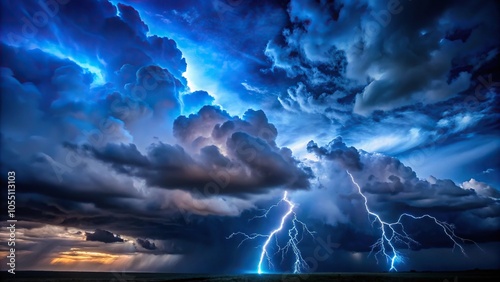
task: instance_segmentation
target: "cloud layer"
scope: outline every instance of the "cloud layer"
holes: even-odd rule
[[[326,244],[329,256],[318,265],[317,271],[381,271],[386,269],[367,256],[380,231],[372,227],[361,198],[345,171],[352,173],[367,197],[370,208],[392,222],[402,213],[430,214],[453,225],[458,235],[475,241],[488,252],[476,253],[475,244],[464,245],[474,258],[467,262],[441,250],[453,245],[431,221],[408,221],[406,231],[418,241],[407,252],[412,266],[429,269],[427,262],[439,251],[444,260],[432,270],[498,267],[500,216],[496,154],[499,150],[498,71],[494,66],[500,46],[498,39],[498,4],[494,1],[460,4],[450,1],[391,1],[387,3],[336,1],[270,1],[257,6],[250,1],[127,2],[91,1],[2,2],[2,20],[0,80],[1,100],[1,172],[16,171],[16,214],[19,220],[19,257],[25,269],[58,270],[193,272],[252,272],[260,243],[225,239],[235,231],[267,233],[280,220],[284,210],[280,205],[267,215],[263,211],[280,200],[285,190],[296,204],[297,216],[308,223],[315,235],[300,242],[303,254],[312,256]],[[286,257],[276,271],[286,271],[291,257]],[[0,240],[8,239],[8,233],[0,231]],[[276,238],[283,241],[287,234],[282,233]]]

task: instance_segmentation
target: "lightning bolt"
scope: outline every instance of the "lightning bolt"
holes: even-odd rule
[[[360,187],[350,172],[346,171],[353,183],[357,187],[359,195],[363,196],[365,208],[369,216],[373,216],[372,226],[376,221],[380,225],[381,237],[371,246],[372,248],[370,254],[374,252],[378,247],[378,251],[374,254],[378,264],[377,256],[381,255],[386,258],[387,261],[390,261],[390,267],[389,271],[397,271],[395,265],[397,261],[403,261],[402,257],[395,247],[395,242],[404,243],[409,249],[411,244],[418,244],[418,242],[411,238],[405,231],[404,226],[401,222],[403,218],[408,217],[417,220],[426,218],[431,219],[439,226],[443,229],[443,231],[454,244],[453,250],[458,247],[464,256],[467,256],[463,247],[460,242],[465,243],[466,241],[474,243],[477,247],[481,249],[474,241],[457,236],[454,231],[454,226],[448,223],[439,220],[431,215],[425,214],[421,216],[416,216],[406,213],[401,214],[396,222],[389,223],[382,220],[382,218],[368,207],[368,199],[362,192]]]
[[[273,266],[271,257],[268,248],[273,238],[275,239],[275,243],[278,249],[274,254],[281,252],[283,261],[286,253],[291,249],[295,255],[294,270],[293,268],[294,273],[299,273],[303,270],[307,270],[309,268],[307,263],[302,256],[300,249],[298,248],[298,244],[302,241],[305,232],[313,237],[314,232],[309,230],[305,223],[297,219],[297,216],[294,210],[295,204],[287,198],[287,192],[285,191],[283,198],[277,203],[273,205],[268,209],[267,209],[263,215],[257,216],[251,219],[266,217],[271,209],[278,206],[280,203],[285,202],[288,206],[288,210],[282,217],[279,226],[268,234],[262,234],[256,233],[248,234],[241,232],[235,232],[226,238],[229,239],[240,234],[245,237],[240,243],[238,247],[247,240],[251,240],[259,238],[266,238],[261,251],[257,268],[257,273],[262,275],[262,265],[265,257],[267,259],[269,266]],[[283,230],[285,223],[291,216],[292,225],[288,231],[288,242],[282,247],[280,246],[277,239],[276,234]],[[303,232],[298,232],[301,226]],[[303,234],[300,237],[299,234]]]

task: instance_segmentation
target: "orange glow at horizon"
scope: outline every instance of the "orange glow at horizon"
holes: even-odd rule
[[[62,264],[67,265],[79,263],[86,263],[107,264],[111,264],[116,261],[119,257],[118,255],[114,255],[106,253],[98,252],[93,252],[74,250],[64,252],[60,252],[58,257],[51,260],[50,264]]]

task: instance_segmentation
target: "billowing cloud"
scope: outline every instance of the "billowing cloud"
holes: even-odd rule
[[[486,19],[494,19],[498,13],[492,0],[479,7],[472,6],[467,9],[448,2],[435,3],[431,2],[392,1],[381,3],[367,1],[355,2],[344,1],[336,2],[312,2],[296,0],[290,2],[288,11],[293,26],[283,31],[282,38],[269,43],[265,53],[273,60],[275,68],[284,69],[289,76],[303,75],[310,86],[321,85],[324,92],[331,94],[337,93],[338,89],[347,89],[346,98],[355,85],[362,85],[362,91],[356,97],[353,111],[366,116],[376,110],[389,110],[417,102],[432,103],[445,100],[469,89],[473,73],[497,54],[499,41],[487,35],[499,32],[498,24],[480,24]],[[472,68],[462,68],[454,62],[459,58],[466,64],[470,64]],[[478,58],[477,53],[492,53],[486,58]],[[462,20],[464,11],[468,12],[467,21]]]
[[[119,235],[116,235],[108,231],[100,229],[96,229],[94,233],[92,233],[86,232],[86,240],[89,241],[97,241],[101,242],[106,243],[125,242],[124,241]]]
[[[125,65],[135,72],[142,66],[154,63],[167,69],[185,84],[185,80],[182,75],[186,68],[186,62],[174,41],[168,38],[155,36],[147,36],[148,28],[140,18],[138,12],[132,7],[122,4],[115,6],[108,1],[93,1],[83,4],[77,1],[63,1],[63,4],[53,3],[53,16],[48,16],[41,6],[34,3],[25,3],[18,5],[11,3],[5,3],[4,11],[9,11],[10,15],[15,15],[19,16],[16,21],[6,21],[6,28],[10,31],[2,35],[2,41],[12,46],[29,47],[33,45],[47,52],[58,55],[62,53],[78,62],[83,62],[101,69],[105,70],[104,76],[109,81],[116,79],[121,79],[122,84],[117,86],[122,87],[124,83],[133,82],[134,76],[125,77],[117,74]],[[36,17],[28,17],[24,15],[33,15],[40,11],[46,15],[44,24],[38,24]],[[50,37],[50,41],[43,40]]]
[[[335,219],[329,219],[330,224],[336,225],[340,224],[357,226],[366,220],[359,216],[366,213],[362,199],[346,174],[346,170],[353,174],[356,180],[360,185],[371,209],[381,215],[383,219],[390,222],[396,221],[399,215],[406,212],[419,216],[425,214],[429,214],[449,223],[456,224],[457,232],[482,241],[494,241],[497,233],[500,210],[494,196],[497,191],[491,187],[473,180],[464,183],[460,186],[449,180],[430,177],[426,180],[420,179],[410,167],[406,166],[398,159],[380,154],[359,151],[353,147],[348,147],[338,138],[326,146],[320,147],[313,142],[309,144],[308,148],[322,159],[326,160],[330,163],[312,165],[317,175],[322,175],[318,180],[323,187],[336,187],[314,192],[314,194],[334,193],[338,196],[326,201],[322,206],[333,206],[337,207]],[[423,236],[419,242],[432,245],[442,243],[434,243]],[[314,207],[310,207],[315,215],[325,220],[322,215],[317,213]],[[424,223],[414,222],[419,226]],[[369,223],[365,228],[370,228]]]
[[[157,248],[154,242],[148,241],[150,240],[138,238],[136,241],[142,248],[149,250],[153,250],[157,249]]]
[[[293,189],[309,189],[310,170],[293,158],[292,153],[288,148],[278,148],[275,142],[277,131],[274,125],[270,124],[262,111],[248,110],[242,119],[230,116],[225,112],[213,106],[205,106],[199,112],[188,117],[180,116],[174,124],[174,134],[182,145],[171,145],[160,142],[149,146],[147,155],[143,155],[133,144],[126,145],[110,144],[101,149],[90,146],[82,146],[83,151],[91,153],[94,158],[109,164],[119,172],[146,180],[147,185],[171,189],[185,189],[205,194],[263,193],[265,189],[282,186]]]
[[[344,165],[347,169],[354,170],[358,170],[362,169],[362,164],[360,161],[360,157],[359,153],[357,149],[353,147],[348,147],[342,142],[342,138],[339,137],[331,141],[326,147],[320,147],[312,141],[308,143],[307,148],[308,152],[313,152],[320,157],[324,157],[329,160],[333,160],[338,161]]]
[[[205,105],[210,105],[214,102],[214,98],[208,93],[205,91],[197,91],[190,93],[181,96],[183,103],[183,110],[184,114],[196,113],[201,108]]]
[[[477,194],[484,196],[493,198],[498,199],[500,198],[500,192],[494,188],[485,183],[481,182],[478,181],[473,178],[469,179],[471,180],[462,183],[461,186],[465,189],[470,189],[474,190]]]
[[[375,265],[367,253],[380,232],[369,221],[362,199],[346,173],[347,169],[358,181],[371,209],[390,222],[403,212],[432,215],[455,226],[456,234],[474,240],[489,253],[479,253],[473,244],[464,246],[472,258],[468,263],[449,255],[431,269],[461,269],[473,267],[497,267],[500,213],[497,182],[498,118],[497,72],[493,63],[498,57],[498,41],[497,4],[490,0],[478,5],[471,3],[412,1],[377,3],[370,1],[271,1],[256,6],[252,1],[142,2],[125,0],[115,4],[105,0],[59,1],[30,2],[3,1],[0,74],[1,106],[1,172],[16,171],[16,215],[18,219],[16,255],[24,269],[57,270],[196,272],[238,272],[252,265],[259,254],[256,245],[225,239],[235,231],[266,233],[281,219],[283,209],[279,205],[263,217],[263,211],[280,200],[285,189],[296,204],[297,218],[306,222],[315,233],[299,243],[304,254],[313,256],[325,238],[335,254],[321,263],[317,271],[382,271],[385,265]],[[429,257],[452,245],[432,222],[424,220],[408,223],[406,231],[420,243],[407,252],[424,271]],[[2,227],[0,241],[6,241],[9,235]],[[429,158],[416,159],[415,150]],[[0,253],[8,252],[7,245],[1,245]]]

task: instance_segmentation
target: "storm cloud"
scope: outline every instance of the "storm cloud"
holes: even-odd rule
[[[124,242],[124,240],[118,235],[116,235],[108,231],[99,229],[96,229],[94,233],[86,233],[86,240],[89,241],[97,241],[105,243]]]
[[[321,85],[326,93],[335,93],[335,88],[344,90],[346,97],[356,84],[368,82],[357,95],[353,110],[359,114],[366,115],[376,110],[389,110],[416,102],[431,103],[445,100],[470,88],[473,72],[477,70],[497,53],[498,39],[487,36],[498,32],[498,24],[479,24],[486,19],[494,19],[498,13],[492,0],[483,5],[463,7],[457,3],[445,2],[436,3],[427,1],[416,3],[409,1],[392,1],[376,3],[368,1],[354,2],[347,1],[325,2],[291,1],[288,10],[292,26],[284,30],[282,34],[283,39],[272,41],[267,46],[266,53],[274,61],[274,67],[284,69],[289,76],[303,75],[311,87]],[[459,57],[466,64],[473,64],[473,68],[462,68],[454,63]],[[479,53],[489,53],[489,58],[476,58]]]
[[[257,5],[251,1],[91,1],[3,1],[0,70],[1,114],[1,174],[16,171],[16,211],[19,246],[16,254],[26,270],[194,272],[242,273],[251,271],[260,254],[261,237],[243,242],[229,235],[236,232],[269,234],[285,213],[284,192],[294,204],[295,216],[315,232],[304,237],[299,246],[305,257],[312,256],[326,245],[329,256],[318,264],[316,271],[386,271],[386,265],[368,254],[381,233],[368,216],[363,198],[347,173],[351,173],[366,197],[369,208],[387,221],[396,221],[401,214],[431,215],[453,227],[471,258],[467,259],[452,253],[453,242],[430,220],[404,219],[405,230],[419,244],[397,245],[408,257],[401,270],[457,270],[498,267],[500,216],[498,184],[499,120],[498,72],[499,44],[498,2],[471,3],[416,1],[267,1]],[[292,263],[290,251],[274,271],[287,271]],[[275,241],[284,242],[289,234],[280,231]],[[437,256],[444,258],[431,266],[428,262]],[[6,241],[9,235],[4,227],[0,239]]]
[[[172,189],[185,189],[204,194],[212,194],[265,193],[266,189],[281,186],[293,189],[309,189],[309,179],[313,176],[311,171],[294,158],[289,148],[278,148],[275,143],[277,131],[273,124],[268,123],[267,118],[263,112],[250,110],[245,113],[243,119],[232,117],[217,107],[205,106],[199,112],[188,117],[181,116],[174,122],[174,134],[182,145],[171,145],[161,142],[151,144],[145,156],[132,144],[109,144],[100,149],[84,145],[81,153],[89,152],[96,159],[109,164],[118,172],[144,179],[150,186]]]
[[[329,161],[331,165],[317,165],[316,174],[324,176],[319,180],[323,186],[337,185],[335,193],[339,195],[331,200],[330,204],[337,207],[339,215],[336,220],[329,223],[334,225],[341,224],[357,226],[366,220],[352,213],[353,210],[363,210],[361,198],[355,187],[352,183],[334,185],[341,180],[351,180],[346,175],[346,171],[350,172],[361,187],[363,193],[367,198],[370,209],[376,212],[389,222],[395,222],[402,213],[410,213],[417,216],[428,214],[435,216],[446,222],[457,224],[457,230],[477,230],[472,232],[467,231],[465,235],[488,241],[498,235],[498,222],[500,215],[498,207],[498,199],[491,196],[497,190],[491,190],[483,183],[477,183],[474,179],[459,186],[449,179],[437,179],[431,176],[426,180],[418,178],[415,172],[399,160],[388,156],[360,151],[353,147],[347,147],[340,138],[336,138],[329,144],[324,147],[319,147],[311,141],[309,148],[318,156]],[[434,241],[422,238],[422,243],[430,244]],[[314,192],[319,194],[328,193],[328,190]]]
[[[149,250],[153,250],[157,249],[157,248],[154,242],[148,241],[150,240],[144,239],[139,238],[136,240],[139,245],[145,249]]]

